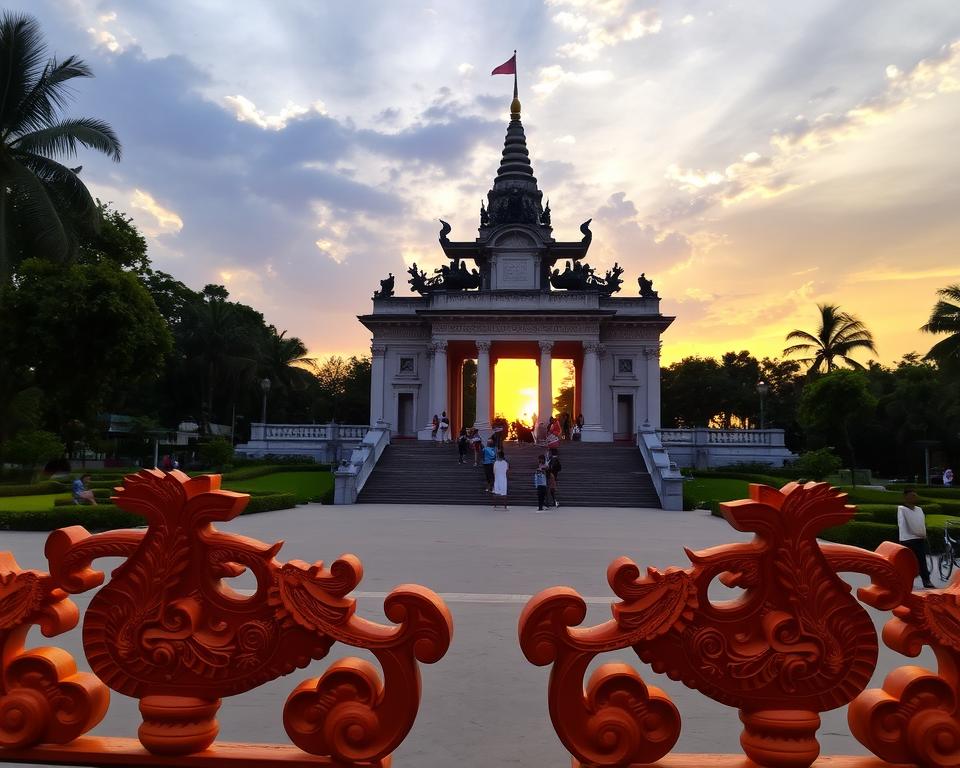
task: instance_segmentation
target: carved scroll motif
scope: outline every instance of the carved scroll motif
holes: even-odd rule
[[[894,669],[886,678],[881,689],[871,689],[860,695],[848,709],[848,722],[853,735],[876,755],[892,763],[913,763],[940,768],[960,765],[960,574],[946,589],[910,594],[904,605],[894,609],[894,617],[884,626],[883,639],[887,646],[909,657],[918,656],[924,644],[932,648],[938,663],[937,673],[915,666],[905,666]]]
[[[878,643],[871,619],[836,573],[840,570],[869,574],[873,584],[859,591],[860,600],[889,610],[907,599],[916,567],[911,553],[898,545],[884,544],[874,553],[851,547],[820,545],[815,537],[822,529],[844,523],[853,516],[844,495],[824,484],[790,484],[780,490],[752,484],[751,499],[722,505],[724,517],[736,529],[757,534],[751,542],[723,545],[688,554],[691,568],[648,569],[645,575],[629,557],[616,560],[607,568],[608,583],[621,601],[613,604],[613,620],[594,627],[578,627],[587,613],[583,599],[573,590],[559,586],[537,594],[524,609],[519,626],[520,644],[527,658],[536,665],[552,664],[548,697],[551,717],[561,741],[583,765],[624,766],[655,761],[670,751],[680,732],[680,715],[664,693],[646,685],[626,666],[601,667],[583,691],[583,675],[594,656],[630,646],[654,670],[739,710],[744,727],[741,743],[748,758],[771,768],[804,768],[818,757],[819,712],[846,705],[866,687],[877,661]],[[713,579],[744,591],[736,600],[711,603],[707,590]]]
[[[121,555],[127,559],[93,598],[84,616],[83,639],[86,656],[96,675],[114,690],[139,699],[143,720],[138,737],[145,748],[156,755],[186,755],[206,749],[217,739],[216,713],[222,697],[242,693],[324,657],[335,641],[371,650],[383,666],[384,682],[370,664],[351,658],[334,665],[323,677],[302,683],[290,696],[284,711],[284,725],[292,741],[311,754],[330,756],[337,765],[382,765],[414,723],[420,697],[418,662],[434,663],[444,656],[451,638],[452,621],[446,606],[431,590],[415,585],[398,586],[385,600],[385,613],[395,626],[381,625],[356,617],[356,601],[348,596],[362,579],[362,565],[354,555],[343,555],[327,569],[322,563],[278,562],[275,558],[283,543],[268,544],[215,529],[213,522],[230,520],[243,511],[249,496],[220,490],[220,476],[187,477],[184,473],[147,470],[128,477],[113,499],[122,509],[142,515],[148,523],[147,531],[116,531],[93,535],[78,526],[52,532],[46,549],[51,571],[48,603],[71,605],[64,593],[81,593],[102,583],[105,575],[90,567],[95,558]],[[257,587],[252,596],[234,591],[222,581],[248,570],[256,577]]]
[[[29,748],[41,743],[67,743],[87,732],[102,720],[109,704],[109,690],[90,673],[77,672],[74,658],[61,649],[52,646],[25,650],[24,643],[31,626],[38,625],[46,637],[56,636],[76,626],[79,614],[76,606],[53,582],[49,574],[32,570],[22,570],[9,552],[0,553],[0,674],[0,748],[9,749]]]

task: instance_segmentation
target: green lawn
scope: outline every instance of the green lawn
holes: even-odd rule
[[[62,493],[60,494],[43,494],[22,496],[0,497],[0,511],[25,511],[49,509],[54,506],[55,500],[69,498],[70,493]]]
[[[223,488],[229,490],[244,492],[260,491],[289,492],[296,494],[298,503],[304,503],[318,499],[326,492],[333,487],[333,474],[328,471],[319,471],[315,472],[280,472],[257,478],[224,483]]]
[[[726,501],[749,498],[748,491],[749,482],[745,480],[718,478],[696,478],[692,480],[684,481],[683,490],[684,498],[693,504],[712,500],[721,501]]]

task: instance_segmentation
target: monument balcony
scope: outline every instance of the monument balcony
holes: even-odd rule
[[[724,429],[702,428],[668,428],[658,430],[659,439],[677,466],[706,469],[745,463],[766,463],[772,466],[780,466],[797,458],[785,445],[785,433],[783,429]]]

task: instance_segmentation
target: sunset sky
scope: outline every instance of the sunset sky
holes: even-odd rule
[[[92,66],[97,79],[79,82],[71,114],[103,117],[115,127],[125,147],[120,165],[83,152],[83,177],[97,195],[131,214],[149,238],[154,264],[195,288],[218,282],[319,354],[368,354],[369,335],[354,316],[371,310],[370,295],[389,270],[398,275],[398,294],[407,294],[404,271],[413,260],[428,269],[441,264],[437,218],[452,222],[454,240],[475,238],[479,206],[495,175],[508,118],[512,79],[488,74],[517,48],[523,117],[535,173],[552,208],[555,238],[579,239],[579,223],[594,218],[590,261],[600,272],[617,260],[627,269],[624,295],[636,295],[641,270],[654,279],[665,312],[678,318],[664,337],[664,362],[744,348],[759,356],[780,354],[788,330],[815,326],[817,302],[834,302],[862,318],[875,334],[880,360],[888,364],[910,350],[926,351],[934,340],[919,333],[942,286],[960,281],[960,4],[954,0],[807,0],[803,2],[574,0],[458,2],[284,2],[32,0],[19,7],[41,21],[52,54],[79,54]]]

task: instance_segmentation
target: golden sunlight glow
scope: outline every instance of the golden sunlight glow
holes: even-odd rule
[[[496,362],[495,375],[494,413],[511,421],[518,419],[525,424],[530,425],[535,414],[540,421],[538,410],[538,366],[534,359],[503,359]],[[556,399],[562,387],[571,385],[572,381],[567,381],[569,360],[554,359],[551,366],[552,388],[552,398]]]

